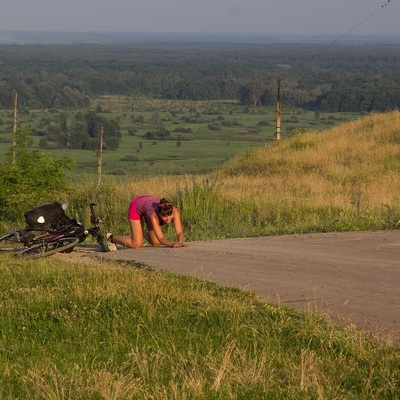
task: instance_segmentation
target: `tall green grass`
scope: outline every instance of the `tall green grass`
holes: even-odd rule
[[[98,213],[104,221],[103,230],[115,233],[129,233],[127,218],[127,208],[132,198],[139,195],[150,194],[171,199],[181,209],[186,241],[194,240],[335,231],[397,229],[400,224],[400,138],[400,112],[378,114],[338,126],[328,131],[306,133],[259,148],[252,149],[228,162],[214,173],[205,175],[160,175],[153,177],[136,176],[130,177],[103,176],[99,188],[96,176],[70,177],[70,191],[56,200],[69,203],[68,214],[89,225],[89,205],[92,201],[98,204]],[[23,220],[10,223],[0,221],[0,233],[4,233],[13,226],[23,225]]]
[[[252,149],[226,162],[216,172],[202,175],[191,174],[175,176],[168,174],[172,171],[164,167],[164,174],[151,177],[144,175],[138,167],[135,174],[127,176],[103,175],[101,187],[97,187],[97,178],[93,175],[70,176],[70,191],[56,200],[69,203],[68,213],[89,224],[89,204],[94,201],[98,204],[98,212],[104,221],[104,230],[119,233],[129,233],[126,215],[129,203],[136,195],[151,194],[172,199],[181,208],[187,241],[193,240],[315,232],[384,229],[397,229],[400,221],[400,138],[400,113],[395,111],[390,113],[373,115],[337,126],[326,131],[300,133],[291,138]],[[4,233],[12,227],[23,224],[22,215],[20,221],[0,221],[0,233]],[[221,144],[215,141],[213,152],[209,149],[203,157],[210,159],[216,154],[221,152]],[[166,103],[161,102],[153,109],[160,112]],[[171,108],[184,106],[178,102],[168,103]],[[171,150],[176,155],[182,151],[175,146]],[[143,111],[149,107],[149,103],[142,103]],[[202,104],[184,104],[198,108]],[[125,122],[130,121],[128,114],[124,117]],[[229,106],[221,103],[218,107]],[[168,114],[169,108],[162,112]],[[125,150],[131,152],[129,145]],[[155,147],[149,142],[148,147]]]
[[[358,399],[398,399],[400,395],[400,349],[393,344],[381,341],[371,335],[336,327],[313,312],[302,313],[279,305],[259,302],[252,294],[225,288],[193,278],[165,274],[116,263],[66,264],[51,258],[39,261],[17,260],[2,256],[0,262],[0,399],[178,399]]]
[[[326,204],[308,204],[298,198],[282,198],[282,193],[275,192],[276,198],[247,198],[247,191],[241,196],[230,196],[230,182],[214,175],[205,177],[192,177],[180,178],[179,182],[175,182],[170,178],[166,178],[165,187],[158,184],[157,179],[142,182],[144,189],[140,191],[141,182],[124,184],[114,181],[106,183],[99,192],[94,182],[76,187],[74,197],[69,198],[70,204],[68,211],[86,224],[89,224],[89,203],[94,201],[98,204],[97,211],[103,220],[103,230],[115,233],[129,234],[129,227],[127,217],[127,208],[134,195],[150,194],[169,197],[181,211],[185,236],[187,241],[289,234],[319,232],[397,229],[400,221],[400,206],[395,202],[374,207],[365,204],[362,192],[346,205]],[[164,230],[167,236],[174,236],[173,227],[169,226]],[[256,182],[254,189],[258,190],[261,184]],[[235,191],[240,190],[238,181]],[[244,187],[247,188],[248,182],[244,182]]]
[[[148,178],[104,177],[101,188],[97,188],[96,179],[90,178],[78,182],[69,198],[72,210],[80,212],[92,201],[98,202],[100,215],[104,217],[105,229],[112,232],[129,233],[126,215],[128,205],[132,198],[138,195],[149,194],[169,198],[180,208],[187,240],[194,240],[335,231],[398,229],[400,222],[400,177],[399,148],[400,112],[378,114],[321,132],[306,133],[260,148],[252,149],[228,162],[214,173],[205,175],[168,176],[164,175]]]

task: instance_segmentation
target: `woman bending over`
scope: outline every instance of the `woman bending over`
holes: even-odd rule
[[[156,197],[147,195],[134,198],[130,204],[128,210],[128,217],[131,231],[131,235],[116,235],[106,234],[110,243],[110,251],[113,246],[116,251],[116,246],[111,244],[118,244],[130,248],[138,248],[142,246],[144,237],[152,246],[164,245],[168,247],[177,248],[188,246],[184,242],[184,237],[179,210],[164,198],[160,199]],[[176,234],[176,241],[171,241],[163,236],[162,228],[173,221]]]

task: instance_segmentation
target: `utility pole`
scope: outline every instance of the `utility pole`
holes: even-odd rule
[[[14,109],[13,128],[13,137],[12,144],[13,142],[12,151],[12,165],[15,165],[16,161],[16,154],[17,140],[16,136],[17,128],[17,117],[18,101],[18,97],[17,92],[15,92],[14,101]]]
[[[277,90],[277,94],[276,113],[276,140],[280,140],[281,128],[281,83],[282,79],[279,77],[278,76],[277,82],[278,86]]]
[[[98,175],[98,179],[97,183],[99,189],[101,185],[102,169],[102,164],[103,148],[103,144],[104,130],[102,125],[99,136],[98,155],[98,167],[97,171]]]

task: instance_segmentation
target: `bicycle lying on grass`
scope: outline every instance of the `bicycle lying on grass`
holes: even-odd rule
[[[0,237],[0,247],[12,244],[21,244],[26,248],[17,252],[16,257],[31,258],[39,258],[49,256],[61,252],[71,252],[77,244],[82,242],[89,236],[94,237],[104,253],[110,250],[104,241],[104,237],[100,231],[100,224],[103,222],[97,216],[95,212],[95,203],[90,204],[91,217],[90,217],[91,227],[86,228],[80,223],[76,219],[72,219],[67,216],[63,207],[60,203],[55,202],[42,205],[26,212],[24,216],[27,225],[24,229],[18,230]]]

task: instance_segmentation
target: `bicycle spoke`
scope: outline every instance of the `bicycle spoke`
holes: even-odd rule
[[[15,256],[22,257],[27,259],[38,258],[49,256],[72,248],[79,243],[79,239],[74,237],[69,238],[62,238],[52,242],[44,243],[39,244],[28,248],[20,252]]]

